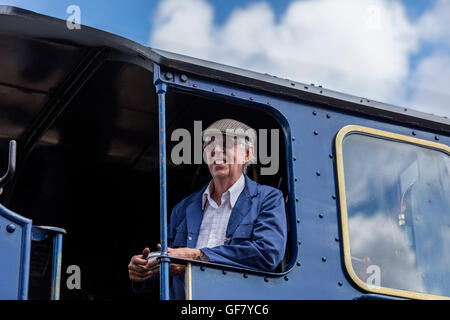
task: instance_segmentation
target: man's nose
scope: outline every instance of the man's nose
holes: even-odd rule
[[[214,152],[223,152],[223,148],[222,143],[216,143],[213,149]]]
[[[226,150],[221,143],[216,143],[213,148],[211,154],[217,161],[220,157],[221,159],[224,163],[227,163],[227,155]]]

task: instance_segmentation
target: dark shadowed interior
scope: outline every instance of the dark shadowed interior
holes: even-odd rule
[[[136,295],[132,293],[127,268],[130,258],[147,246],[153,251],[159,241],[159,167],[157,98],[153,84],[153,73],[135,65],[118,62],[105,62],[83,87],[64,111],[43,134],[35,145],[1,201],[14,211],[33,220],[33,225],[46,225],[62,227],[67,230],[63,245],[61,289],[61,299],[159,298],[158,295]],[[248,175],[260,183],[281,188],[286,198],[287,190],[284,137],[280,125],[270,114],[251,104],[242,105],[230,100],[225,101],[218,96],[203,96],[199,93],[185,93],[168,91],[166,109],[167,139],[168,215],[176,203],[209,182],[210,176],[206,165],[190,164],[174,165],[170,159],[171,150],[177,142],[170,141],[171,133],[178,128],[185,128],[193,135],[194,121],[202,121],[203,129],[216,120],[223,118],[235,118],[255,128],[280,129],[280,169],[275,176],[259,176],[258,163],[249,168]],[[29,295],[31,299],[47,299],[50,291],[49,279],[51,243],[34,244],[32,251],[30,289]],[[17,109],[2,120],[9,123],[25,121],[25,116],[33,118],[33,104],[28,109],[29,97],[24,100],[19,89],[17,95],[7,94],[10,104],[2,104],[0,110],[13,106]],[[0,149],[0,168],[4,168],[7,161],[7,145],[9,138],[19,139],[27,125],[23,124],[20,130],[2,130]],[[70,275],[65,272],[70,265],[78,265],[81,271],[81,289],[68,290],[66,283]],[[281,271],[289,261],[289,250],[285,262],[277,271]],[[0,84],[0,90],[16,90]],[[10,78],[1,75],[3,83]]]

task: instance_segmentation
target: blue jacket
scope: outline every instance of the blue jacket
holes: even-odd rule
[[[202,252],[208,256],[211,262],[266,271],[274,271],[283,258],[285,252],[287,237],[286,215],[283,196],[281,191],[272,187],[258,184],[250,179],[245,174],[245,186],[232,210],[226,232],[226,240],[224,244],[213,248],[199,248]],[[173,208],[168,229],[168,242],[170,248],[184,247],[195,248],[203,216],[202,203],[202,196],[207,186],[185,198]],[[172,299],[184,299],[184,275],[173,276],[170,295]],[[155,286],[158,277],[151,277],[151,281]]]

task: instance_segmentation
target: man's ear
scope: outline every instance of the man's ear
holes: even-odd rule
[[[252,161],[252,160],[254,156],[254,148],[253,146],[249,146],[246,151],[245,164],[247,164]]]

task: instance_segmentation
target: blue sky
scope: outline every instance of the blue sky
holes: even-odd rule
[[[97,28],[120,35],[145,45],[149,45],[148,41],[152,26],[151,20],[155,13],[155,9],[158,5],[158,0],[71,0],[0,0],[0,4],[5,5],[12,5],[55,17],[65,19],[70,15],[65,12],[68,6],[75,4],[81,8],[82,12],[82,24]],[[235,8],[241,8],[253,3],[262,2],[261,0],[209,0],[215,9],[214,22],[219,25],[223,24]],[[435,0],[402,0],[408,15],[411,19],[415,19],[434,5]],[[277,18],[283,15],[292,0],[266,0],[274,12]]]
[[[450,0],[220,0],[54,0],[0,0],[0,4],[12,5],[66,20],[71,15],[65,11],[71,4],[80,7],[82,24],[104,30],[150,46],[303,82],[321,84],[327,88],[444,116],[450,116],[450,92],[450,24],[447,20],[450,15]]]

